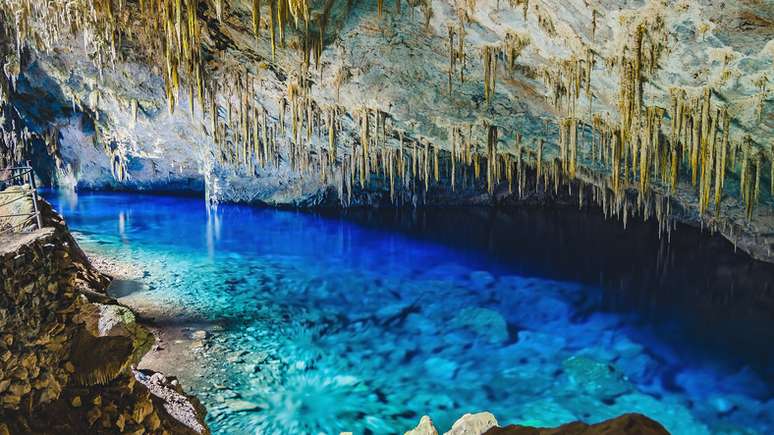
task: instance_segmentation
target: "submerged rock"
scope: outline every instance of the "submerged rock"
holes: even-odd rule
[[[566,360],[563,365],[571,384],[576,388],[593,397],[598,397],[604,400],[613,398],[621,395],[631,390],[632,386],[626,379],[624,375],[617,370],[613,365],[604,363],[587,357],[579,356],[575,356]]]
[[[453,379],[459,366],[453,361],[437,357],[431,357],[425,361],[424,365],[429,374],[436,377],[448,380]]]
[[[256,403],[240,399],[229,399],[224,402],[232,412],[247,412],[256,411],[262,408],[260,405]]]
[[[509,337],[507,323],[500,313],[491,309],[478,307],[468,307],[463,309],[455,316],[450,325],[454,327],[467,329],[484,338],[491,343],[495,344],[507,341]]]

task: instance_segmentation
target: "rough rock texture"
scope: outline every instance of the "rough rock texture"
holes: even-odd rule
[[[29,28],[16,29],[13,9],[27,1],[4,4],[6,24],[4,93],[15,109],[4,118],[9,137],[19,138],[22,119],[29,139],[5,139],[8,154],[22,148],[51,157],[37,166],[52,169],[58,185],[93,188],[207,191],[212,199],[300,206],[339,204],[495,203],[510,195],[503,179],[513,176],[521,197],[536,189],[519,174],[540,172],[541,186],[594,186],[584,195],[625,220],[628,214],[658,215],[668,226],[671,218],[714,228],[757,258],[770,260],[774,223],[769,185],[774,124],[770,90],[774,69],[774,6],[768,1],[606,0],[554,0],[470,1],[446,0],[310,2],[307,15],[283,5],[285,28],[280,32],[270,1],[218,0],[196,2],[195,24],[199,55],[183,55],[185,13],[150,11],[151,20],[138,17],[136,2],[111,2],[107,18],[94,27],[88,18],[42,26],[53,15],[34,7],[15,15],[32,17]],[[407,166],[416,158],[425,163],[397,181],[396,199],[390,200],[387,166],[394,166],[403,136]],[[500,187],[485,195],[488,162],[498,160]],[[481,173],[473,183],[471,157],[460,158],[463,148],[481,156]],[[168,51],[158,40],[165,27],[151,27],[169,16]],[[260,155],[268,140],[272,149],[269,165],[253,165]],[[613,137],[631,134],[626,147],[616,152]],[[456,161],[456,190],[450,195],[450,160]],[[679,159],[679,177],[673,182],[665,169]],[[70,8],[91,17],[87,2],[77,1]],[[357,182],[352,175],[360,165],[371,170]],[[708,138],[711,126],[728,157]],[[183,71],[193,58],[203,74]],[[334,147],[328,145],[329,123],[334,125]],[[439,154],[440,176],[429,175]],[[369,158],[357,161],[370,141]],[[621,178],[611,177],[616,161]],[[318,26],[326,18],[322,40]],[[310,24],[305,35],[302,14]],[[712,195],[722,189],[716,206]],[[494,150],[487,144],[494,131]],[[71,28],[72,34],[51,29]]]
[[[411,430],[405,432],[405,435],[438,435],[437,429],[435,427],[431,419],[427,416],[423,416],[420,420],[418,426]]]
[[[555,428],[535,428],[513,425],[500,428],[493,428],[486,432],[486,435],[600,435],[604,434],[633,435],[664,435],[668,433],[660,424],[640,414],[627,414],[616,418],[593,425],[577,422],[572,423]]]
[[[640,414],[626,414],[616,418],[592,425],[580,422],[574,422],[555,428],[538,428],[525,426],[511,425],[503,427],[498,427],[495,417],[489,413],[480,413],[478,414],[467,414],[454,423],[453,427],[443,435],[567,435],[666,435],[670,434],[660,424]],[[407,432],[406,435],[438,435],[437,431],[429,417],[424,416],[416,428]]]
[[[482,412],[475,414],[465,414],[452,425],[452,428],[444,435],[476,435],[485,433],[490,429],[499,425],[494,415],[488,412]]]
[[[204,410],[195,399],[184,395],[179,387],[159,375],[134,373],[131,368],[151,347],[154,338],[136,320],[130,310],[118,305],[103,293],[109,280],[93,269],[68,232],[61,218],[41,201],[47,227],[24,234],[4,235],[0,241],[0,348],[0,433],[142,433],[209,433],[202,421]]]
[[[0,261],[2,284],[0,295],[0,322],[4,334],[0,343],[0,400],[4,409],[16,410],[34,408],[58,398],[64,385],[68,383],[70,376],[66,368],[73,332],[56,315],[77,308],[82,301],[75,292],[69,289],[69,274],[61,259],[69,255],[64,247],[54,251],[53,229],[44,229],[19,239],[13,244],[3,245]]]

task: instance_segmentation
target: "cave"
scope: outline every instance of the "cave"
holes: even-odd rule
[[[774,434],[774,3],[766,0],[85,0],[0,0],[0,435],[11,434],[594,434]]]

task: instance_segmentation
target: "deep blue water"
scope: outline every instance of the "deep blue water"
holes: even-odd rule
[[[675,434],[734,433],[774,433],[774,401],[772,397],[772,317],[771,268],[733,253],[727,243],[681,228],[670,243],[658,240],[651,224],[634,224],[627,232],[593,214],[574,211],[519,210],[504,214],[488,211],[443,210],[357,213],[333,216],[239,206],[223,206],[209,213],[201,199],[129,194],[84,194],[77,196],[47,195],[64,217],[86,251],[133,266],[140,272],[135,286],[115,288],[124,303],[141,308],[164,307],[147,315],[160,327],[209,331],[206,341],[182,339],[167,344],[186,388],[200,397],[209,410],[208,420],[215,433],[400,433],[415,426],[421,416],[428,413],[443,432],[463,413],[489,410],[503,423],[553,426],[575,420],[595,422],[627,412],[641,412],[657,420]]]

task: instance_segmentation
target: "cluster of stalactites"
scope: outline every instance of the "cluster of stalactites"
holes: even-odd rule
[[[585,94],[588,99],[590,108],[592,96],[591,80],[594,63],[594,52],[587,48],[585,57],[579,58],[575,56],[559,61],[554,61],[552,65],[543,69],[540,76],[548,91],[548,98],[553,107],[559,112],[569,117],[579,116],[578,109],[578,100]]]
[[[495,96],[498,70],[498,58],[505,58],[505,71],[509,74],[513,74],[517,66],[516,61],[530,42],[529,36],[514,32],[508,32],[504,41],[499,44],[491,45],[487,45],[482,48],[482,55],[484,94],[484,99],[489,106]],[[450,73],[450,89],[451,87],[451,71]]]
[[[0,124],[0,169],[15,166],[20,166],[30,154],[31,148],[31,141],[34,135],[25,127],[19,130],[16,125],[16,121],[12,120],[6,131],[6,126]]]
[[[124,39],[130,40],[137,56],[144,56],[150,62],[163,68],[165,81],[165,95],[168,101],[170,111],[174,111],[183,83],[183,76],[187,78],[190,96],[197,96],[201,106],[204,98],[204,72],[201,48],[201,25],[198,13],[200,0],[140,0],[137,5],[130,5],[124,0],[75,0],[69,1],[1,0],[0,11],[13,27],[16,34],[16,45],[19,55],[26,46],[44,52],[54,50],[64,37],[82,37],[85,49],[91,56],[101,76],[105,67],[121,59],[121,50]]]
[[[544,178],[543,187],[551,185],[558,189],[562,175],[560,165],[549,162],[542,164],[542,141],[538,153],[524,146],[518,134],[513,145],[503,143],[497,126],[488,123],[479,129],[471,125],[451,127],[445,148],[425,139],[413,139],[393,127],[386,112],[363,107],[352,118],[359,131],[358,139],[342,142],[340,132],[344,130],[343,121],[351,116],[341,107],[320,105],[310,97],[310,81],[291,77],[285,95],[277,102],[278,112],[275,119],[257,102],[255,85],[246,73],[235,78],[221,88],[210,92],[211,131],[216,143],[216,156],[219,164],[257,175],[260,168],[277,167],[284,161],[294,172],[310,176],[319,176],[322,183],[338,182],[342,200],[345,205],[351,204],[353,188],[367,189],[374,186],[378,189],[389,186],[390,198],[396,204],[403,203],[414,194],[424,194],[436,186],[445,185],[455,191],[459,187],[475,189],[484,185],[491,194],[505,181],[511,194],[517,189],[520,195],[527,195],[527,170],[536,165]],[[235,95],[222,108],[214,95]],[[480,147],[475,140],[480,136],[487,136],[486,147]],[[515,155],[509,148],[519,149]]]
[[[479,180],[482,163],[486,162],[486,183],[491,193],[505,176],[512,191],[513,173],[527,163],[520,157],[528,153],[521,145],[518,159],[511,152],[498,152],[497,127],[487,126],[484,133],[489,138],[486,149],[481,153],[472,143],[472,126],[465,141],[460,140],[462,130],[454,129],[451,135],[451,159],[438,159],[443,149],[425,140],[410,141],[400,132],[399,147],[387,146],[386,113],[365,108],[355,115],[361,134],[350,149],[338,154],[338,133],[341,129],[339,118],[349,114],[337,107],[325,109],[311,99],[308,80],[290,79],[285,96],[278,101],[279,113],[272,120],[262,106],[254,103],[254,91],[243,85],[251,80],[245,76],[229,91],[217,90],[212,92],[212,130],[218,150],[217,154],[221,163],[245,167],[250,171],[269,162],[279,166],[285,148],[292,169],[302,172],[318,172],[323,181],[338,168],[347,189],[347,203],[351,196],[351,186],[358,183],[365,189],[372,177],[381,172],[389,180],[391,196],[395,201],[395,179],[405,179],[408,186],[430,188],[430,181],[450,180],[453,190],[460,179]],[[504,57],[506,70],[512,73],[522,51],[529,43],[529,37],[509,31],[504,42],[490,48],[488,60],[485,64],[486,100],[491,101],[495,91],[498,57]],[[460,24],[449,27],[450,62],[449,85],[451,91],[453,78],[459,74],[459,81],[465,81],[465,31],[466,13],[460,13]],[[271,0],[269,19],[273,45],[284,43],[282,32],[289,5]],[[253,1],[253,23],[256,36],[260,33],[260,1]],[[237,95],[227,100],[226,115],[222,120],[215,95]],[[328,147],[317,146],[319,135],[328,131]],[[300,65],[298,77],[308,77],[308,69]],[[450,167],[443,170],[441,160],[450,162]],[[410,6],[422,6],[422,2],[409,2]],[[383,5],[377,4],[377,14],[381,14]],[[233,105],[233,98],[241,103]],[[398,13],[400,2],[396,2]]]
[[[716,216],[720,213],[726,178],[729,172],[739,173],[740,195],[748,217],[751,218],[755,205],[760,199],[760,182],[764,160],[774,158],[774,149],[769,152],[755,146],[749,138],[737,143],[730,140],[731,116],[725,107],[719,107],[712,103],[713,90],[709,89],[690,99],[684,90],[677,89],[672,92],[672,106],[668,109],[645,104],[644,83],[657,71],[660,59],[667,50],[663,17],[656,15],[634,24],[631,40],[618,56],[604,60],[608,69],[618,69],[620,80],[617,121],[591,112],[591,77],[594,66],[594,53],[587,48],[585,58],[572,57],[544,70],[542,76],[556,111],[565,115],[559,121],[559,155],[562,171],[571,178],[575,178],[579,156],[609,168],[611,189],[615,198],[626,198],[626,189],[635,188],[638,193],[638,204],[650,204],[648,198],[654,186],[667,195],[677,190],[681,174],[689,181],[696,192],[699,212],[703,217],[712,203]],[[577,108],[582,89],[589,99],[590,126],[585,125]],[[581,139],[589,129],[586,151],[579,151]],[[664,131],[664,120],[671,120],[671,130]],[[770,169],[774,176],[774,164]]]
[[[488,123],[478,135],[486,138],[486,148],[479,150],[471,127],[451,127],[445,151],[426,140],[410,140],[398,131],[398,146],[388,146],[387,114],[364,107],[357,116],[361,138],[342,154],[338,152],[343,117],[352,116],[337,106],[324,107],[310,98],[309,68],[313,54],[319,66],[331,6],[314,12],[307,0],[251,0],[251,27],[256,38],[264,37],[263,28],[268,27],[273,58],[278,46],[286,46],[287,32],[292,29],[301,33],[303,54],[298,77],[288,81],[287,92],[278,103],[280,110],[274,119],[257,100],[255,78],[244,72],[228,85],[207,85],[201,42],[204,23],[198,15],[200,0],[140,0],[138,9],[122,0],[74,0],[68,3],[27,0],[0,0],[0,11],[14,26],[18,60],[23,46],[32,43],[37,50],[51,49],[66,32],[82,34],[99,68],[120,58],[121,38],[129,37],[148,54],[163,53],[165,90],[170,112],[174,111],[180,95],[187,93],[192,116],[197,102],[202,114],[210,113],[210,133],[216,145],[217,161],[255,173],[259,167],[279,166],[285,151],[291,169],[304,173],[317,173],[325,183],[337,170],[348,201],[356,181],[364,189],[377,173],[389,182],[392,201],[396,201],[395,182],[402,179],[405,188],[429,190],[431,179],[438,183],[447,179],[454,191],[460,180],[483,181],[481,168],[484,164],[487,190],[492,194],[503,180],[523,194],[527,161],[545,186],[579,178],[581,159],[588,159],[609,169],[609,186],[613,200],[600,193],[594,197],[628,216],[627,189],[637,188],[640,207],[650,207],[649,195],[655,186],[670,193],[676,191],[683,166],[697,194],[700,213],[704,214],[712,203],[717,214],[720,210],[727,171],[739,173],[741,198],[750,217],[760,197],[760,182],[767,155],[748,138],[738,144],[730,140],[731,117],[725,108],[713,106],[711,89],[691,99],[681,90],[674,91],[671,109],[645,105],[644,83],[654,74],[667,47],[663,19],[659,15],[643,18],[632,26],[631,40],[618,55],[604,60],[607,70],[617,69],[620,83],[617,120],[591,113],[592,92],[591,85],[596,56],[591,48],[542,70],[541,76],[559,115],[559,159],[544,162],[545,140],[538,140],[536,149],[524,146],[519,135],[501,151],[503,129]],[[530,42],[529,35],[509,31],[502,42],[482,47],[483,88],[488,107],[496,94],[498,70],[513,74],[519,57]],[[476,7],[474,0],[458,10],[459,24],[449,25],[449,94],[455,78],[465,82],[465,26]],[[539,26],[550,35],[557,32],[548,13],[533,3]],[[124,180],[127,166],[119,153],[110,151],[115,178]],[[589,100],[589,122],[584,123],[577,101],[585,94]],[[427,1],[413,0],[408,5],[424,7],[427,26],[432,10]],[[214,11],[219,20],[225,19],[224,0],[214,0]],[[512,7],[523,7],[525,19],[530,8],[529,0],[510,0]],[[139,103],[131,101],[132,118],[136,121]],[[592,11],[592,41],[595,33],[597,12]],[[664,120],[671,120],[671,131],[664,132]],[[656,215],[668,210],[669,206],[656,206]],[[377,2],[377,15],[383,15],[383,2]],[[767,78],[762,77],[760,88],[766,89]],[[396,13],[400,13],[400,0],[395,0]],[[774,192],[774,164],[771,168]],[[449,159],[438,158],[449,152]]]
[[[752,218],[752,213],[761,196],[761,179],[766,162],[774,176],[774,154],[755,145],[749,136],[739,143],[730,139],[732,120],[726,108],[712,104],[712,91],[708,88],[699,96],[689,99],[683,89],[674,89],[671,110],[655,106],[646,106],[636,131],[625,136],[620,124],[612,123],[609,118],[595,115],[585,140],[586,148],[578,149],[585,142],[578,138],[588,129],[574,117],[560,120],[560,158],[565,175],[574,177],[579,156],[610,168],[610,186],[615,197],[624,197],[628,188],[637,188],[639,203],[644,203],[655,185],[661,193],[671,194],[677,190],[681,176],[686,180],[684,188],[690,187],[696,190],[698,210],[703,217],[714,206],[715,217],[720,214],[728,172],[738,174],[740,194],[748,218]],[[671,121],[671,128],[665,128],[666,121]],[[774,195],[774,181],[770,189]]]
[[[618,136],[625,155],[630,153],[634,172],[638,172],[640,194],[647,193],[650,188],[652,175],[656,175],[672,193],[677,189],[680,173],[681,162],[688,166],[691,186],[696,189],[699,213],[703,216],[713,203],[716,216],[720,213],[727,170],[736,171],[737,150],[741,146],[743,150],[743,160],[739,175],[741,183],[740,188],[748,218],[752,217],[754,206],[759,199],[759,186],[763,153],[747,141],[747,146],[730,141],[731,116],[725,107],[717,107],[712,102],[713,90],[708,88],[690,100],[682,89],[673,90],[671,109],[646,106],[643,85],[657,70],[661,58],[668,50],[663,16],[656,15],[635,25],[631,42],[618,57],[607,61],[608,67],[618,67],[620,82],[618,107],[619,117]],[[662,122],[667,116],[671,121],[671,133],[662,133]]]
[[[202,62],[201,43],[201,30],[198,20],[197,12],[199,0],[177,0],[173,2],[146,0],[141,0],[141,10],[146,1],[150,8],[146,10],[148,14],[156,12],[162,17],[161,22],[152,23],[161,26],[157,30],[163,33],[163,48],[166,65],[165,72],[165,92],[170,113],[174,111],[176,103],[180,95],[181,79],[181,72],[185,73],[189,79],[189,109],[193,115],[195,108],[195,100],[201,109],[204,105],[204,66]]]
[[[459,81],[464,84],[465,78],[465,66],[466,62],[464,40],[465,42],[465,31],[464,24],[461,22],[459,26],[455,26],[449,25],[448,30],[449,54],[448,87],[449,96],[453,90],[453,83],[454,79],[457,75],[457,71],[459,71]]]
[[[33,153],[34,146],[38,151],[44,151],[50,156],[58,158],[60,146],[60,133],[58,128],[52,127],[40,133],[34,132],[27,127],[13,106],[7,103],[0,103],[0,171],[5,168],[24,165]],[[44,148],[36,147],[36,144],[40,145]]]
[[[301,51],[303,68],[308,70],[314,55],[314,63],[319,67],[323,49],[326,29],[330,16],[333,2],[329,2],[319,11],[313,10],[308,0],[267,0],[269,16],[268,23],[272,53],[272,59],[276,59],[278,46],[287,47],[287,35],[289,26],[301,33],[301,40],[297,48]],[[260,34],[261,0],[253,0],[253,28],[257,38]]]
[[[209,133],[215,145],[214,153],[217,161],[223,166],[243,167],[252,172],[259,166],[278,165],[277,126],[272,124],[265,109],[255,101],[255,81],[247,74],[238,74],[219,88],[214,87],[208,93],[208,108],[205,113],[209,118]],[[233,97],[226,99],[225,107],[220,106],[218,95],[228,95]]]

